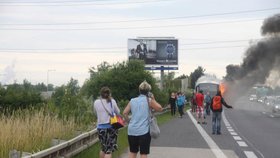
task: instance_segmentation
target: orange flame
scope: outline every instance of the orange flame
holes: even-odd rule
[[[226,90],[226,85],[224,83],[220,83],[219,88],[219,89],[221,92],[222,96],[223,96]]]

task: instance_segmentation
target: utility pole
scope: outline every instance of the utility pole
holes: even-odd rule
[[[50,69],[48,70],[47,71],[47,86],[46,84],[47,88],[47,93],[48,95],[48,91],[49,79],[49,72],[53,71],[57,71],[54,69]]]

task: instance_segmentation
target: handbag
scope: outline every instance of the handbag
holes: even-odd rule
[[[155,139],[159,137],[160,135],[160,131],[159,126],[158,126],[156,117],[154,116],[150,108],[149,109],[149,128],[150,136]],[[150,105],[149,102],[148,97],[147,99],[148,105]]]
[[[100,100],[101,102],[103,107],[110,117],[110,123],[114,129],[118,129],[124,127],[125,124],[123,118],[119,115],[115,114],[114,111],[112,104],[112,102],[110,102],[111,107],[112,109],[112,113],[109,112],[105,107],[101,99]]]
[[[110,124],[111,124],[113,128],[118,129],[123,127],[124,125],[124,121],[122,117],[118,115],[114,115],[114,116],[110,118]]]

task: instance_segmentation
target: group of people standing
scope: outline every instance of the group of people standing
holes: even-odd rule
[[[179,116],[181,119],[184,114],[184,107],[186,103],[186,99],[185,95],[180,92],[177,93],[173,92],[172,92],[170,96],[168,104],[169,104],[171,111],[171,115],[174,116],[175,116],[176,112],[176,107],[178,108]]]
[[[150,147],[151,137],[149,133],[150,115],[151,109],[158,111],[162,111],[162,106],[156,101],[154,96],[150,93],[151,89],[151,85],[144,81],[139,86],[139,96],[132,98],[125,108],[123,112],[124,118],[128,125],[128,136],[129,148],[130,152],[129,154],[129,158],[136,158],[138,152],[140,152],[140,158],[146,158],[150,151]],[[118,130],[113,128],[110,123],[110,116],[107,111],[120,115],[120,111],[115,100],[112,98],[110,89],[107,87],[103,87],[100,91],[100,97],[94,101],[94,109],[93,109],[97,116],[97,128],[99,139],[101,146],[101,150],[99,154],[99,158],[111,158],[114,151],[117,150],[117,140]],[[131,113],[131,117],[127,116]]]
[[[220,135],[221,133],[221,114],[223,110],[223,105],[228,108],[232,108],[233,107],[227,104],[222,96],[220,91],[217,91],[217,93],[215,96],[211,97],[209,92],[206,93],[206,95],[204,95],[202,90],[198,90],[200,91],[197,93],[193,93],[193,95],[191,99],[192,108],[192,112],[195,113],[196,113],[197,121],[198,124],[207,124],[205,120],[206,116],[206,115],[210,115],[210,108],[212,112],[212,134],[215,134]]]
[[[158,103],[152,93],[150,93],[151,89],[151,85],[144,81],[139,86],[139,96],[132,98],[125,108],[123,112],[124,118],[128,125],[128,132],[129,154],[129,158],[136,158],[139,151],[140,153],[140,158],[146,158],[150,151],[151,135],[150,137],[149,129],[151,110],[159,111],[163,110],[162,106]],[[113,127],[110,123],[110,118],[112,114],[120,115],[120,110],[118,106],[116,101],[112,98],[110,89],[107,87],[103,87],[100,91],[100,97],[94,101],[93,109],[96,114],[97,118],[97,129],[98,133],[99,141],[101,145],[101,149],[99,155],[100,158],[111,158],[114,151],[117,150],[117,143],[118,129],[113,128]],[[199,91],[199,93],[193,94],[193,97],[191,99],[192,107],[192,111],[197,113],[197,119],[198,123],[202,124],[206,124],[205,119],[204,121],[205,114],[210,115],[210,108],[212,111],[212,134],[221,134],[220,131],[221,127],[220,124],[221,120],[222,104],[228,108],[233,108],[224,101],[220,92],[218,92],[212,99],[208,92],[204,97],[203,91]],[[184,108],[186,101],[185,95],[180,92],[176,93],[172,92],[169,99],[169,103],[171,111],[171,115],[175,116],[176,111],[176,107],[178,107],[179,117],[183,118],[182,117],[184,113]],[[127,116],[131,113],[131,117]]]

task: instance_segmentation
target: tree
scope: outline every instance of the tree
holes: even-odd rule
[[[41,100],[40,93],[31,83],[24,79],[23,84],[17,84],[15,83],[11,85],[7,85],[6,88],[1,87],[0,90],[0,104],[1,108],[7,109],[13,111],[11,110],[20,109],[24,109],[30,107],[35,107],[40,105],[44,102]]]
[[[93,115],[89,112],[90,110],[90,104],[80,92],[80,88],[78,84],[78,81],[72,78],[71,78],[67,85],[63,85],[59,87],[56,88],[54,94],[52,95],[52,99],[49,108],[55,110],[59,115],[61,117],[65,118],[74,117],[77,122],[81,122],[85,123],[85,121],[90,121],[90,119],[87,119]],[[51,106],[54,105],[55,107]]]
[[[139,84],[145,80],[151,84],[153,93],[156,95],[159,94],[159,90],[156,85],[156,81],[155,80],[150,72],[144,70],[144,65],[143,61],[135,60],[130,60],[130,61],[119,63],[112,65],[98,65],[98,71],[91,71],[91,79],[87,80],[82,88],[83,94],[84,92],[87,96],[91,96],[94,98],[98,98],[101,87],[106,86],[110,88],[112,92],[112,96],[118,101],[125,100],[129,100],[133,97],[135,97],[139,94],[138,89]]]
[[[205,69],[203,67],[199,66],[198,67],[198,68],[193,71],[195,72],[191,72],[190,75],[190,85],[191,83],[190,87],[193,89],[195,89],[195,84],[198,79],[199,78],[204,75]]]

